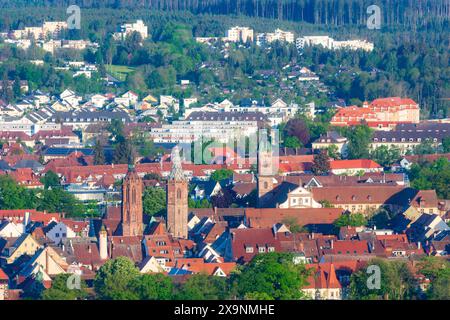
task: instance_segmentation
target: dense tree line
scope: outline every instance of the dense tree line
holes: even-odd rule
[[[8,7],[13,6],[17,7],[33,5],[38,6],[67,6],[77,4],[85,8],[143,9],[162,10],[170,12],[183,11],[189,11],[195,14],[246,15],[248,16],[291,20],[319,24],[343,25],[354,24],[364,24],[367,18],[366,10],[370,5],[377,4],[382,8],[383,21],[388,24],[414,25],[425,26],[430,23],[440,22],[447,18],[450,12],[450,6],[447,0],[433,0],[425,1],[407,0],[401,1],[379,0],[375,1],[371,0],[268,0],[155,0],[148,1],[134,0],[80,0],[74,1],[70,0],[0,0],[0,7]]]
[[[71,194],[64,190],[59,186],[52,185],[52,174],[47,174],[43,181],[46,187],[44,190],[34,189],[29,189],[17,184],[10,176],[0,176],[0,209],[35,209],[43,211],[45,210],[49,212],[65,213],[67,217],[86,217],[87,211],[85,206]]]
[[[143,94],[151,90],[154,95],[169,94],[182,98],[194,95],[201,97],[200,103],[222,100],[228,98],[237,101],[249,97],[270,103],[273,96],[300,103],[314,99],[320,104],[334,98],[344,98],[347,103],[359,104],[363,101],[388,96],[408,96],[420,103],[423,118],[439,118],[448,116],[448,97],[450,93],[448,74],[448,18],[445,23],[429,23],[423,28],[409,27],[403,24],[381,31],[371,30],[352,25],[340,29],[332,24],[309,24],[241,16],[220,16],[219,20],[208,14],[195,15],[189,12],[145,11],[103,8],[82,10],[81,30],[70,30],[65,38],[81,38],[99,42],[100,50],[81,53],[58,52],[55,57],[45,53],[36,46],[26,52],[0,45],[0,58],[5,61],[0,68],[0,76],[15,79],[29,80],[32,88],[40,88],[54,92],[70,87],[80,93],[100,92],[104,89],[98,75],[92,79],[72,78],[69,72],[57,72],[51,67],[59,65],[64,58],[80,59],[99,64],[100,76],[106,73],[105,64],[127,65],[133,69],[119,90],[131,89]],[[224,36],[227,28],[235,24],[252,26],[257,32],[273,30],[278,27],[294,31],[299,35],[315,33],[327,33],[338,39],[367,38],[375,43],[375,50],[371,52],[332,51],[319,48],[308,48],[298,53],[294,45],[273,44],[270,50],[253,46],[242,48],[231,46],[228,56],[224,57],[221,48],[209,48],[195,43],[193,36]],[[38,24],[45,20],[68,18],[64,8],[47,9],[29,7],[21,9],[8,8],[0,18],[0,30],[5,31]],[[315,71],[330,89],[331,97],[303,84],[297,84],[290,90],[280,90],[279,82],[284,76],[281,69],[288,64],[305,66]],[[150,37],[139,47],[140,38],[134,35],[122,42],[114,42],[110,35],[120,23],[140,18],[149,25]],[[34,66],[23,61],[41,58],[47,63],[42,67]],[[190,80],[193,85],[182,91],[176,84],[182,79]],[[259,72],[273,69],[277,75],[263,80]],[[233,93],[224,94],[224,88]],[[298,141],[291,141],[292,145],[296,145]]]

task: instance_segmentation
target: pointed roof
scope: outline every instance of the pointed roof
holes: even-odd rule
[[[9,280],[9,278],[5,272],[4,272],[2,268],[0,268],[0,280],[7,281]]]
[[[169,180],[184,181],[185,179],[184,173],[182,167],[179,148],[180,147],[176,146],[172,149],[171,157],[172,163],[172,167],[171,171],[169,175]]]

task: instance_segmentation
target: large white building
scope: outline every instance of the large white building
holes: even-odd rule
[[[357,40],[337,41],[332,38],[328,36],[303,36],[305,37],[300,37],[296,39],[296,45],[299,50],[307,46],[321,46],[327,49],[333,50],[348,49],[353,50],[357,50],[372,51],[374,48],[374,44],[369,42],[365,40]]]
[[[114,38],[117,40],[123,40],[129,35],[134,32],[136,32],[140,34],[143,40],[147,38],[148,36],[148,28],[144,23],[142,20],[138,20],[134,23],[132,23],[121,25],[120,27],[120,31],[116,33],[114,33]]]
[[[237,26],[232,28],[227,31],[227,36],[226,40],[230,41],[231,42],[241,42],[245,43],[250,42],[250,43],[254,41],[254,30],[247,27],[241,27]]]
[[[295,39],[294,38],[294,32],[284,31],[280,29],[276,29],[275,32],[271,33],[262,33],[257,35],[257,45],[259,46],[276,41],[291,43],[294,43]]]
[[[261,113],[211,112],[192,112],[186,120],[175,121],[171,124],[165,124],[158,128],[152,128],[150,134],[153,138],[155,143],[191,143],[201,138],[204,140],[214,140],[225,143],[234,137],[247,137],[257,133],[258,129],[264,125],[269,120]]]
[[[68,29],[68,25],[66,21],[56,21],[54,22],[44,22],[41,27],[26,27],[20,30],[15,30],[11,33],[15,39],[28,39],[32,38],[36,40],[44,40],[49,37],[53,39],[59,37],[62,31]]]

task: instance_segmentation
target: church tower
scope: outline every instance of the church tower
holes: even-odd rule
[[[271,143],[266,140],[267,139],[262,138],[259,144],[258,151],[257,163],[258,169],[257,186],[258,194],[258,207],[264,207],[264,203],[267,198],[269,193],[274,189],[274,178],[275,172],[274,172],[277,167],[274,162],[272,147]]]
[[[188,182],[184,175],[179,152],[179,148],[175,146],[172,151],[171,157],[172,163],[172,167],[167,184],[167,229],[170,234],[176,238],[188,238],[188,229],[187,225],[188,221]]]
[[[143,234],[143,207],[142,203],[143,185],[142,181],[135,170],[134,166],[130,166],[127,174],[123,181],[122,190],[122,218],[121,216],[122,232],[123,236],[139,236]]]

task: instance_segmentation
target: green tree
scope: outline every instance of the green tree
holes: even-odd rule
[[[164,189],[156,187],[148,187],[144,189],[143,198],[143,210],[145,214],[153,216],[154,215],[163,215],[166,210],[166,193]]]
[[[211,208],[212,206],[212,205],[208,200],[208,199],[195,200],[191,198],[189,198],[188,201],[189,208]]]
[[[446,137],[442,140],[442,144],[443,152],[446,153],[450,153],[450,137]]]
[[[339,217],[333,224],[337,227],[342,227],[346,226],[357,227],[364,226],[367,224],[367,220],[363,214],[357,213],[355,214],[344,214]]]
[[[99,139],[97,139],[94,146],[94,164],[97,165],[104,165],[106,161],[105,156],[104,149]]]
[[[211,276],[204,274],[195,274],[190,277],[178,290],[175,296],[175,299],[180,300],[224,300],[230,298],[230,288],[226,278],[223,277]]]
[[[108,261],[98,270],[94,282],[94,288],[98,298],[106,300],[135,300],[139,298],[139,295],[133,289],[132,283],[140,276],[139,271],[128,257],[120,257]]]
[[[437,149],[436,148],[431,141],[427,140],[422,142],[421,143],[413,148],[412,153],[415,155],[419,155],[432,154],[436,153]]]
[[[442,157],[432,163],[428,162],[417,163],[412,165],[408,175],[411,182],[411,186],[416,189],[425,190],[435,189],[438,196],[443,199],[450,199],[450,164],[446,158]]]
[[[370,261],[368,265],[374,265],[379,267],[381,272],[380,283],[380,289],[375,288],[373,289],[366,284],[372,280],[368,278],[374,273],[368,272],[366,268],[352,274],[350,282],[349,293],[351,299],[362,300],[406,300],[411,299],[417,296],[417,283],[407,264],[401,261],[393,261],[378,259],[378,258]]]
[[[27,189],[24,187],[17,184],[11,177],[5,175],[0,177],[0,209],[24,209],[35,208],[37,204],[37,199],[33,190]]]
[[[54,172],[50,170],[45,173],[45,175],[39,180],[44,184],[44,188],[47,189],[52,188],[52,189],[56,187],[61,187],[60,177]]]
[[[332,144],[326,148],[326,151],[330,158],[332,158],[336,160],[341,159],[341,155],[338,150],[339,150],[338,146],[334,144]]]
[[[290,148],[300,148],[302,145],[297,137],[293,136],[287,136],[284,142],[285,147]]]
[[[295,264],[293,261],[293,255],[289,253],[278,253],[273,252],[269,253],[256,255],[249,264],[243,267],[242,271],[234,276],[233,280],[236,286],[239,298],[250,297],[263,297],[264,299],[285,300],[293,300],[302,299],[306,297],[301,290],[307,283],[308,272],[304,264]]]
[[[134,158],[133,149],[131,144],[128,139],[126,139],[122,136],[118,136],[118,143],[115,145],[113,159],[113,163],[118,164],[134,164]]]
[[[78,300],[85,299],[88,295],[86,290],[87,286],[84,280],[80,280],[80,289],[69,289],[69,286],[67,284],[69,277],[74,276],[70,274],[61,274],[56,276],[52,283],[51,288],[45,290],[42,295],[42,300]]]
[[[384,145],[382,145],[373,150],[370,155],[371,159],[378,163],[379,164],[384,167],[388,167],[392,165],[398,161],[401,157],[400,151],[398,148],[392,147],[390,148]]]
[[[217,182],[227,179],[233,176],[234,172],[233,170],[229,169],[221,169],[214,171],[211,176],[211,179]]]
[[[44,190],[38,194],[38,203],[37,210],[45,210],[51,212],[66,213],[67,217],[84,217],[85,211],[85,207],[75,196],[60,188],[57,188],[49,190]]]
[[[313,164],[311,168],[312,172],[316,175],[321,175],[329,173],[330,169],[330,159],[327,153],[325,152],[321,152],[313,156],[314,157]]]
[[[431,282],[429,287],[426,292],[426,298],[433,300],[446,300],[450,299],[450,263],[444,259],[438,257],[430,256],[422,259],[418,264],[418,268],[419,272],[426,276]]]
[[[359,125],[345,131],[345,135],[348,139],[348,148],[347,150],[348,158],[353,159],[369,158],[370,155],[369,150],[369,146],[371,142],[372,136],[372,130],[366,125]]]
[[[136,278],[131,284],[131,290],[137,293],[140,300],[172,300],[174,293],[174,285],[172,280],[169,276],[162,274],[156,273],[158,274],[145,274],[141,276]]]

